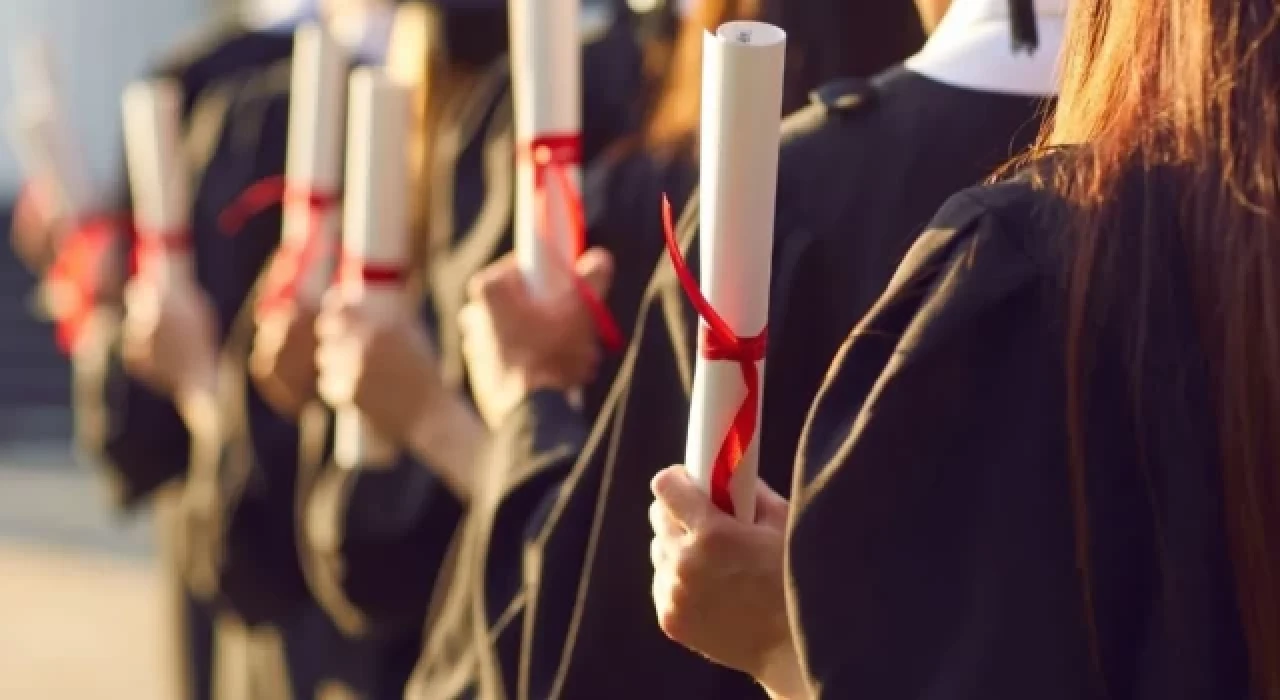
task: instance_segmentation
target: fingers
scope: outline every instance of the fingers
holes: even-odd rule
[[[316,351],[316,362],[317,370],[316,389],[317,395],[329,405],[334,407],[354,404],[357,385],[357,372],[350,348],[340,344],[321,345]]]
[[[371,325],[367,313],[359,305],[340,298],[338,302],[333,302],[326,296],[326,302],[315,320],[315,333],[318,341],[322,343],[365,333]]]
[[[589,249],[580,256],[575,264],[575,271],[600,298],[606,296],[613,280],[614,272],[614,262],[612,256],[607,250],[598,247]]]
[[[471,300],[489,304],[507,303],[525,294],[525,284],[514,254],[509,253],[474,275],[468,283],[468,295]]]
[[[718,513],[708,497],[693,481],[684,467],[677,465],[665,469],[657,474],[651,483],[651,489],[658,502],[664,506],[672,518],[688,531],[698,531],[710,516]]]
[[[460,333],[464,340],[477,336],[485,327],[489,323],[488,314],[484,306],[475,302],[469,302],[460,310],[457,318]]]
[[[660,539],[673,539],[687,534],[688,530],[672,516],[665,506],[659,501],[654,501],[649,508],[649,521],[656,537]]]

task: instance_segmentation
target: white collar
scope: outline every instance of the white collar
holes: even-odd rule
[[[1057,69],[1069,0],[1034,0],[1039,46],[1033,53],[1013,53],[1012,32],[1007,0],[954,0],[953,4],[921,50],[906,61],[906,67],[917,74],[948,85],[985,92],[1044,97],[1056,95],[1058,82]]]
[[[303,22],[316,19],[318,15],[318,0],[250,0],[242,5],[242,17],[246,25],[256,30],[290,30]]]

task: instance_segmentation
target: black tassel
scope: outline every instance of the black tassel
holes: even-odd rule
[[[1033,0],[1010,0],[1010,13],[1011,17],[1013,49],[1014,53],[1022,51],[1033,54],[1038,47],[1038,33]]]

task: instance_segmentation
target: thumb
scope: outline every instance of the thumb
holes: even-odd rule
[[[581,255],[575,263],[575,271],[598,296],[602,297],[607,294],[612,283],[614,271],[614,262],[611,254],[605,249],[596,247],[588,250]]]
[[[696,484],[682,465],[676,465],[667,468],[657,474],[650,484],[655,497],[675,520],[688,531],[697,531],[707,519],[708,513],[714,506],[709,498]]]

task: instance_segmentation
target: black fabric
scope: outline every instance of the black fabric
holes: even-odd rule
[[[1218,441],[1204,353],[1199,342],[1177,214],[1178,188],[1160,175],[1135,175],[1118,196],[1103,239],[1108,282],[1089,310],[1095,348],[1086,380],[1084,485],[1092,609],[1086,610],[1076,546],[1065,410],[1065,272],[1070,254],[1069,209],[1054,196],[1022,181],[965,192],[949,201],[910,253],[882,298],[849,338],[814,408],[796,471],[789,559],[789,593],[816,698],[1019,698],[1250,699],[1249,675],[1224,527]],[[1135,246],[1132,232],[1149,225],[1158,235]],[[1146,295],[1138,292],[1142,278],[1153,282]]]
[[[761,445],[762,477],[785,494],[804,415],[817,392],[824,371],[847,333],[884,287],[898,261],[940,203],[955,190],[981,180],[1029,141],[1036,131],[1037,101],[954,89],[900,70],[877,82],[877,96],[858,109],[832,110],[819,103],[797,114],[788,123],[781,157],[764,405]],[[761,692],[748,678],[710,664],[662,636],[649,601],[648,482],[659,469],[683,459],[695,347],[695,318],[668,263],[660,262],[641,304],[627,354],[579,457],[561,466],[570,471],[561,489],[549,492],[546,521],[525,551],[525,608],[521,656],[497,660],[505,673],[516,675],[519,698],[757,698]],[[696,202],[685,211],[681,237],[693,270],[698,270]],[[508,456],[515,462],[544,460],[546,454]]]
[[[1021,51],[1034,52],[1039,46],[1038,30],[1033,0],[1009,0],[1010,16],[1012,25],[1013,41],[1013,48],[1014,52]]]
[[[875,75],[917,51],[924,43],[925,35],[914,0],[880,0],[876,2],[849,2],[845,0],[763,0],[764,20],[775,23],[788,32],[783,104],[786,114],[805,105],[807,89],[849,76],[863,78]]]
[[[410,639],[416,650],[431,591],[463,511],[460,501],[421,464],[404,455],[390,468],[370,467],[344,469],[328,463],[304,488],[306,494],[300,515],[306,527],[305,550],[309,580],[314,594],[337,625],[351,635],[386,641]],[[331,416],[322,412],[315,420],[328,421]]]

